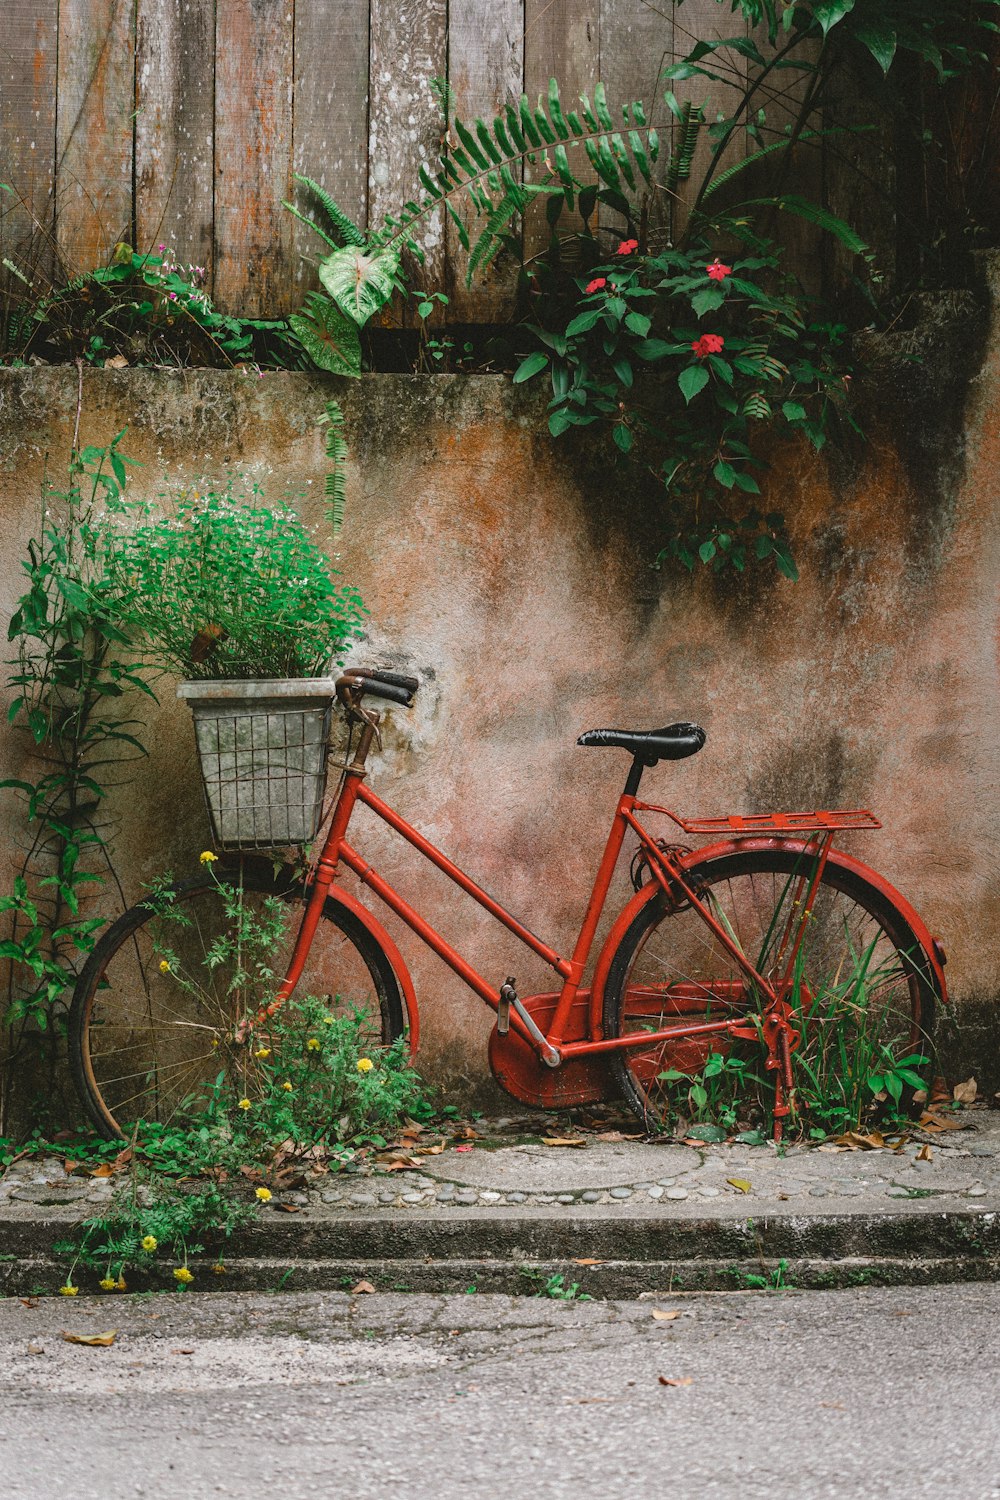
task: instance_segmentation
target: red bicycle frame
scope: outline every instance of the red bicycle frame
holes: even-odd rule
[[[563,956],[532,932],[367,785],[365,763],[377,730],[378,716],[371,713],[353,760],[346,766],[327,837],[318,861],[286,978],[273,1002],[257,1016],[258,1023],[273,1015],[293,991],[301,975],[324,905],[342,863],[418,935],[498,1016],[498,1031],[505,1037],[508,1025],[539,1062],[554,1070],[619,1050],[717,1034],[764,1040],[768,1068],[775,1072],[775,1128],[790,1110],[791,1056],[797,1041],[787,997],[814,895],[831,855],[833,834],[838,827],[880,827],[870,813],[776,814],[753,819],[684,820],[668,809],[640,801],[627,785],[620,798],[571,957]],[[602,1033],[602,996],[610,957],[625,926],[653,890],[641,889],[616,922],[602,950],[589,991],[581,985],[626,832],[637,834],[655,886],[672,902],[690,903],[733,961],[759,1002],[751,1019],[745,1005],[739,1015],[717,1020],[681,1021],[652,1031],[607,1038]],[[726,829],[742,836],[700,852],[700,858],[742,847],[765,833],[770,848],[777,832],[783,845],[800,849],[805,861],[790,913],[776,950],[784,971],[777,983],[766,980],[702,899],[685,870],[684,855],[655,840],[638,819],[640,811],[666,815],[686,831],[710,833]],[[509,982],[501,987],[490,983],[347,841],[347,829],[359,800],[556,972],[562,982],[555,995],[518,998]],[[352,903],[399,967],[402,961],[378,923],[360,904]],[[935,959],[933,941],[916,916],[893,891],[928,955]],[[544,1031],[531,1012],[548,1011]],[[403,993],[414,993],[405,974]],[[838,863],[855,863],[838,853]],[[513,1088],[518,1097],[536,1099]],[[792,840],[808,832],[805,842]]]

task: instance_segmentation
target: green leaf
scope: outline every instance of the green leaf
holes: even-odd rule
[[[792,401],[787,401],[782,404],[782,413],[789,422],[801,421],[807,417],[806,409],[799,403]]]
[[[604,311],[603,306],[588,310],[576,316],[567,326],[565,331],[568,338],[577,334],[589,331],[603,318]]]
[[[716,556],[716,544],[714,540],[710,538],[703,542],[698,549],[698,555],[702,563],[708,563]]]
[[[367,251],[357,246],[349,246],[332,254],[319,263],[319,276],[324,286],[343,313],[359,326],[364,326],[391,298],[396,288],[396,278],[399,266],[399,250],[392,247]]]
[[[361,371],[361,353],[359,329],[355,321],[345,315],[332,299],[312,293],[301,311],[290,316],[289,325],[316,368],[341,376],[358,377]]]
[[[549,357],[540,351],[536,351],[531,354],[519,365],[512,378],[513,383],[522,383],[530,379],[546,367],[549,362]]]
[[[613,428],[612,433],[614,442],[621,452],[626,454],[631,450],[633,443],[633,434],[630,428],[623,423],[618,423]]]
[[[625,325],[629,330],[644,340],[651,326],[651,319],[636,312],[629,312],[624,319]]]
[[[699,319],[707,312],[719,309],[725,301],[725,293],[717,287],[713,286],[696,293],[691,299],[691,307]]]
[[[812,8],[814,20],[820,24],[825,39],[832,27],[840,23],[854,8],[855,0],[815,0]]]
[[[708,371],[701,365],[689,365],[678,375],[678,384],[687,404],[708,384],[709,378]]]
[[[733,466],[720,459],[714,466],[713,473],[718,482],[727,489],[732,489],[736,481],[737,473]]]
[[[875,26],[859,26],[854,31],[855,37],[871,54],[882,69],[884,74],[888,73],[896,51],[897,41],[897,34],[892,28]]]

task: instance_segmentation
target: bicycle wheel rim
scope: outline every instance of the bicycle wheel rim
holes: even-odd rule
[[[860,1123],[866,1101],[875,1098],[866,1081],[885,1072],[886,1058],[929,1057],[935,994],[926,958],[899,912],[860,877],[831,863],[818,887],[789,998],[802,1042],[791,1060],[803,1102],[813,1100],[847,1128]],[[628,1035],[669,1025],[680,1019],[711,1022],[759,1015],[760,1000],[733,957],[690,907],[670,915],[662,900],[639,913],[612,961],[606,997],[606,1034]],[[739,852],[692,868],[689,877],[704,886],[712,912],[770,983],[784,976],[798,922],[791,903],[802,896],[803,859],[793,850]],[[723,1058],[734,1090],[742,1074],[755,1090],[750,1112],[763,1119],[773,1105],[773,1075],[762,1076],[763,1046],[722,1033],[632,1049],[614,1058],[613,1067],[628,1103],[652,1126],[663,1126],[676,1111],[678,1097],[715,1055]],[[691,1116],[706,1109],[698,1094]],[[782,948],[781,935],[791,928],[790,945]]]
[[[71,1063],[89,1115],[104,1134],[122,1136],[140,1120],[169,1124],[192,1116],[214,1087],[252,1101],[263,1086],[266,1060],[273,1069],[276,1024],[262,1023],[245,1039],[239,1024],[273,999],[303,913],[290,875],[247,862],[239,889],[251,921],[263,914],[281,924],[270,965],[273,977],[251,972],[246,983],[233,985],[235,965],[227,959],[213,967],[205,981],[199,974],[227,924],[222,895],[239,877],[206,878],[170,888],[169,910],[144,904],[126,913],[99,942],[81,976],[71,1015]],[[327,901],[297,993],[322,998],[330,1015],[358,1014],[358,1041],[368,1050],[389,1044],[404,1032],[401,996],[389,961],[352,914]]]

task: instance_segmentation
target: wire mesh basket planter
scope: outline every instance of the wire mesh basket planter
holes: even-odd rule
[[[191,709],[208,810],[216,846],[224,850],[276,848],[308,843],[316,836],[321,820],[326,774],[326,753],[335,683],[328,679],[275,679],[190,681],[179,684],[176,695],[187,701]]]

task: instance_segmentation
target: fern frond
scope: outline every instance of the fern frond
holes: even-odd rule
[[[688,179],[699,133],[704,123],[704,114],[701,106],[693,105],[689,100],[679,106],[677,143],[671,154],[668,163],[665,186],[668,193],[676,194],[680,181]]]
[[[534,110],[524,94],[489,123],[477,117],[470,125],[454,119],[452,126],[456,143],[418,171],[423,197],[406,203],[398,219],[389,218],[362,246],[355,239],[320,262],[320,279],[341,310],[361,325],[389,300],[396,284],[399,256],[405,249],[421,257],[413,229],[418,220],[444,205],[470,255],[469,277],[487,266],[499,250],[507,224],[535,193],[559,195],[572,210],[583,185],[574,175],[568,149],[582,146],[608,200],[628,207],[623,192],[636,190],[640,179],[650,185],[659,141],[639,102],[621,108],[624,130],[615,127],[603,84],[595,85],[593,106],[587,96],[580,96],[580,115],[564,109],[554,79]],[[702,119],[700,109],[682,137],[673,167],[676,176],[687,175]],[[484,226],[473,240],[449,201],[459,192],[467,194]],[[520,183],[520,166],[534,163],[543,158],[547,174],[542,182]]]
[[[326,403],[323,421],[326,425],[325,452],[332,466],[326,475],[324,487],[332,533],[337,537],[343,525],[346,495],[346,465],[348,450],[343,434],[344,417],[337,400],[331,399]]]
[[[361,247],[365,245],[366,239],[364,232],[360,229],[325,189],[311,178],[295,173],[295,180],[307,188],[318,200],[339,235],[343,244]]]

